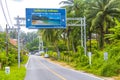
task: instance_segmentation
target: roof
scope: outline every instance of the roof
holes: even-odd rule
[[[17,44],[17,40],[15,39],[10,39],[10,43],[16,46]]]

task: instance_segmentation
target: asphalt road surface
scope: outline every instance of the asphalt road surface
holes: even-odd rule
[[[71,69],[67,69],[67,68],[61,66],[54,63],[52,63],[39,56],[31,55],[29,58],[28,62],[26,67],[27,69],[25,80],[104,80],[101,78],[99,78],[89,74],[77,71]]]

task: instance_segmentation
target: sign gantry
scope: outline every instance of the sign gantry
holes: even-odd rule
[[[47,28],[45,29],[50,28],[61,28],[65,29],[67,25],[68,26],[80,26],[81,30],[81,45],[84,49],[84,52],[86,56],[87,54],[86,39],[86,20],[85,16],[84,18],[66,18],[66,10],[61,8],[62,9],[49,9],[33,8],[26,8],[26,18],[22,18],[18,16],[14,19],[17,21],[17,25],[16,23],[15,26],[18,26],[18,67],[20,67],[20,54],[19,39],[19,34],[20,26],[25,26],[25,24],[27,28],[32,29],[40,29],[45,28],[43,29]],[[70,21],[74,22],[78,21],[80,23],[68,23],[68,25],[66,21]],[[26,20],[26,24],[24,23],[20,23],[23,22]]]

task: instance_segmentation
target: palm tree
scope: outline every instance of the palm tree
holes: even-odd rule
[[[66,1],[62,1],[58,4],[63,4],[65,5],[62,7],[67,9],[67,13],[69,13],[69,15],[72,14],[72,17],[79,17],[83,15],[84,9],[84,2],[79,0],[68,0]],[[74,12],[74,16],[73,14]]]
[[[84,12],[84,7],[85,9],[84,2],[83,1],[77,0],[69,0],[65,1],[61,1],[60,4],[64,4],[63,8],[66,8],[67,13],[67,17],[79,17],[83,16]],[[79,33],[80,29],[79,27],[75,28],[77,27],[73,27],[67,26],[67,29],[65,30],[64,31],[65,34],[67,34],[66,41],[67,39],[67,45],[68,51],[72,48],[73,48],[74,53],[76,50],[75,49],[77,45],[75,44],[77,43],[76,40],[78,41],[80,39],[76,38],[81,36],[76,35]],[[77,29],[77,33],[76,31]],[[72,44],[72,47],[71,46]]]
[[[104,35],[107,31],[108,34],[108,29],[112,24],[113,26],[114,20],[115,17],[119,17],[120,12],[120,8],[119,4],[120,6],[120,1],[118,0],[97,0],[93,3],[91,3],[93,4],[89,6],[91,6],[89,9],[88,18],[91,23],[90,29],[91,31],[98,30],[96,31],[99,35],[99,45],[100,49],[103,49],[104,45]]]
[[[58,29],[42,29],[44,30],[38,30],[40,31],[37,33],[41,33],[42,37],[44,41],[52,44],[57,52],[59,51],[58,44],[58,43],[60,36],[60,32],[59,34],[60,30]]]
[[[61,3],[66,4],[68,5],[71,6],[74,4],[74,0],[68,0],[66,1],[62,1],[58,4],[63,4]]]
[[[110,34],[106,34],[105,37],[106,38],[107,38],[112,42],[118,42],[119,39],[120,41],[120,22],[119,21],[115,19],[115,21],[117,25],[116,26],[109,29],[109,30],[111,33]]]

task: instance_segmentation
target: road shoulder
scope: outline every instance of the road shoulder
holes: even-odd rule
[[[118,79],[116,78],[118,77],[105,77],[97,76],[93,74],[89,73],[85,73],[87,72],[81,70],[77,70],[66,63],[61,61],[59,61],[49,58],[44,58],[42,55],[41,57],[50,62],[58,65],[69,69],[77,71],[88,74],[89,75],[99,77],[104,79],[105,80],[120,80]]]

